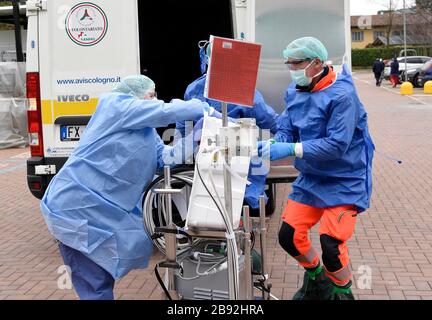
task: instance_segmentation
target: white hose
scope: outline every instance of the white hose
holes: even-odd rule
[[[210,166],[208,171],[209,171],[210,182],[215,192],[216,196],[223,220],[227,230],[227,242],[231,249],[234,272],[234,284],[235,288],[239,288],[239,271],[237,246],[232,221],[229,217],[224,204],[217,190],[214,180],[212,166]],[[166,221],[167,215],[165,205],[165,195],[158,195],[152,192],[148,192],[144,200],[143,209],[144,227],[147,234],[152,235],[155,233],[155,223],[153,219],[153,202],[158,200],[157,207]],[[250,182],[243,178],[235,172],[232,169],[227,163],[219,148],[212,152],[211,157],[212,158],[218,153],[220,154],[224,166],[233,178],[241,180],[243,183],[250,184]],[[174,174],[173,180],[193,184],[193,172],[186,173]],[[192,245],[190,243],[182,244],[178,243],[177,253],[180,254],[190,250],[190,248],[198,243],[201,239],[194,239]],[[164,237],[153,240],[155,245],[164,255],[166,253],[165,248],[165,239]],[[154,187],[155,189],[159,184],[163,189],[164,180],[160,180]],[[201,150],[197,157],[197,160],[202,153]],[[182,179],[175,179],[175,176]]]
[[[227,237],[227,242],[231,247],[232,259],[234,271],[234,285],[236,289],[235,292],[237,292],[237,288],[239,288],[239,270],[238,259],[239,259],[233,226],[232,219],[230,219],[225,207],[215,185],[213,174],[213,168],[210,164],[209,169],[209,174],[210,182],[215,192],[216,196],[219,201],[221,210],[222,217],[226,226],[228,236]],[[220,149],[215,149],[211,155],[211,159],[214,159],[215,155],[219,153],[222,159],[224,166],[231,175],[236,178],[239,178],[244,181],[245,180],[236,173],[230,168],[225,159]],[[250,184],[249,181],[246,181]]]
[[[157,208],[161,211],[161,215],[167,222],[167,215],[165,206],[166,200],[165,202],[166,195],[158,195],[152,192],[148,192],[145,199],[144,198],[143,210],[144,228],[148,235],[152,235],[155,233],[155,229],[156,225],[153,219],[153,205],[154,201],[158,201]],[[174,174],[173,180],[182,182],[184,182],[180,180],[175,178],[176,176],[182,179],[186,182],[192,185],[193,181],[193,172],[183,172],[185,173]],[[153,240],[156,247],[165,255],[165,238],[164,237]],[[177,253],[181,254],[187,251],[191,248],[191,243],[183,243],[185,244],[178,243],[178,248]],[[162,189],[164,186],[164,180],[161,180],[153,187],[156,188],[160,185]],[[193,245],[200,241],[200,239],[193,239]]]

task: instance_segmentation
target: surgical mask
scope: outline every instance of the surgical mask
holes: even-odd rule
[[[297,85],[305,87],[310,85],[312,83],[313,79],[320,75],[325,71],[323,70],[314,76],[312,77],[307,77],[306,74],[306,70],[313,64],[314,60],[309,63],[309,64],[306,68],[297,70],[290,70],[291,77],[292,79]]]

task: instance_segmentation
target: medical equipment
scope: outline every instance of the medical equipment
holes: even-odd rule
[[[249,207],[243,207],[244,191],[246,187],[250,158],[257,149],[258,131],[254,119],[241,119],[224,127],[220,119],[205,117],[204,121],[202,138],[199,152],[196,158],[195,175],[190,171],[165,170],[165,176],[157,179],[146,193],[143,200],[144,223],[146,231],[153,236],[154,242],[160,251],[166,255],[166,260],[156,266],[156,273],[168,299],[204,299],[208,300],[231,299],[240,300],[253,299],[254,287],[259,287],[264,297],[269,299],[271,286],[266,283],[268,276],[264,274],[252,275],[252,252],[255,233],[260,234],[261,258],[261,271],[265,271],[265,199],[262,197],[261,218],[254,229],[249,218]],[[178,200],[172,208],[170,197],[176,197],[181,195],[187,199],[187,216],[185,220],[184,205]],[[159,268],[168,268],[164,281],[158,272]],[[167,184],[164,180],[171,180]]]

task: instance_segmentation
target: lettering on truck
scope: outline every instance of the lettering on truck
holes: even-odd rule
[[[62,95],[58,96],[58,102],[87,102],[90,100],[90,96],[88,94],[85,94],[81,95]]]

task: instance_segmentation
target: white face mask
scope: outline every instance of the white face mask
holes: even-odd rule
[[[314,60],[310,62],[306,68],[297,70],[290,70],[291,77],[292,79],[297,85],[305,87],[310,85],[312,83],[313,79],[317,77],[322,74],[325,71],[323,70],[314,76],[312,77],[307,77],[306,74],[306,70],[313,64]]]

